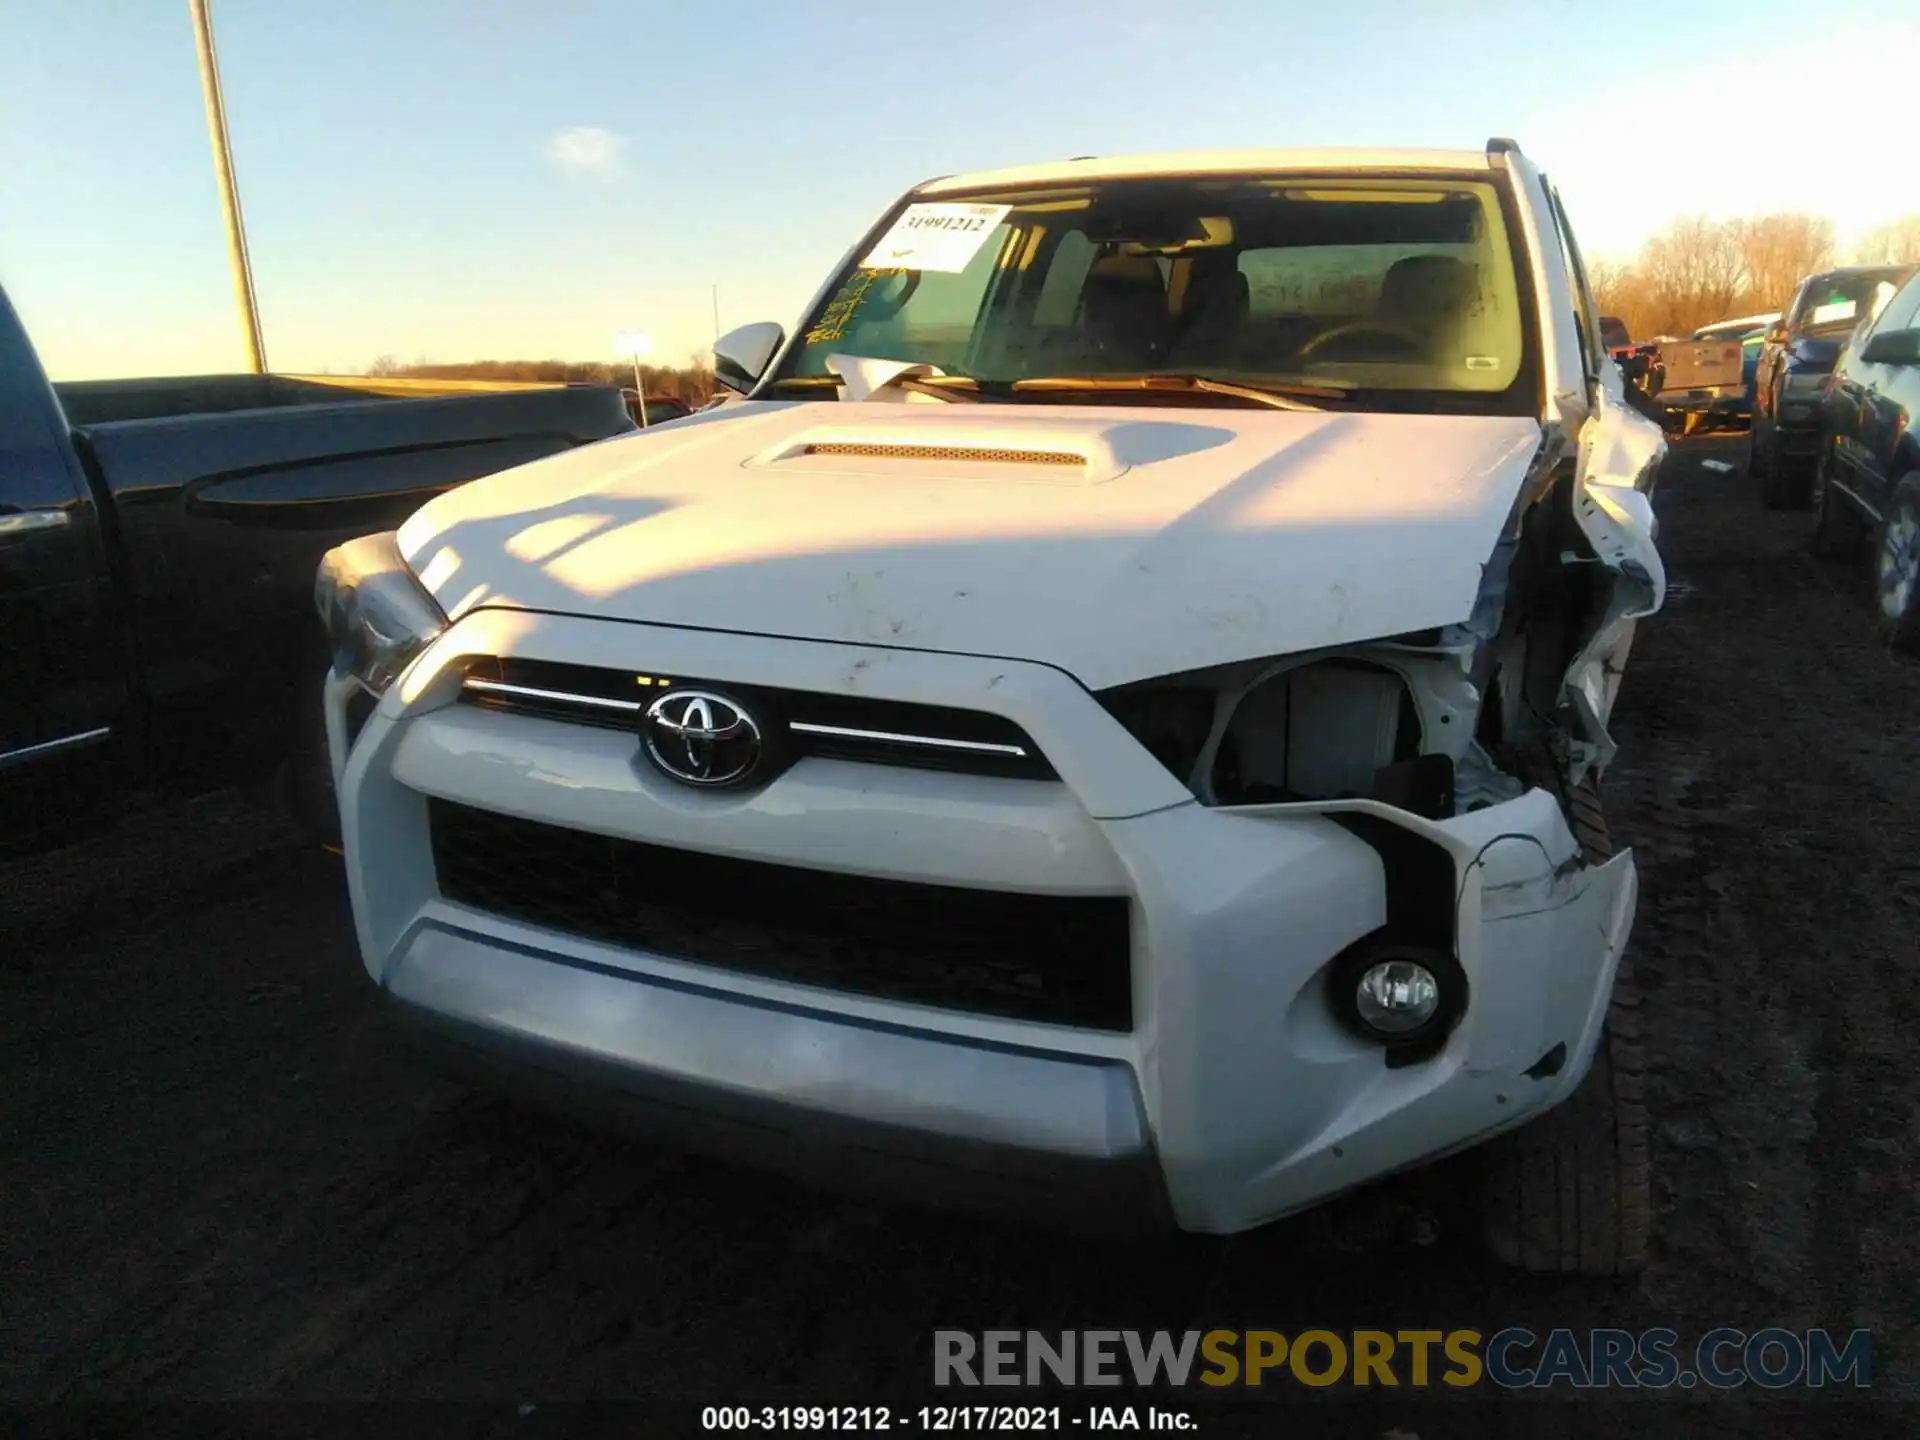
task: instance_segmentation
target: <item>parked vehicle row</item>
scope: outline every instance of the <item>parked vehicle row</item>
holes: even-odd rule
[[[1624,951],[1638,893],[1631,854],[1614,852],[1595,782],[1615,751],[1608,724],[1636,626],[1664,601],[1648,491],[1666,441],[1626,399],[1558,191],[1509,140],[1475,151],[1231,152],[1081,160],[930,180],[891,205],[818,291],[797,334],[763,322],[719,342],[715,370],[744,397],[643,437],[552,456],[439,497],[398,528],[330,551],[315,595],[332,644],[325,707],[361,961],[390,1004],[449,1065],[700,1146],[930,1198],[1217,1233],[1244,1231],[1411,1164],[1482,1146],[1484,1230],[1498,1255],[1534,1270],[1613,1275],[1643,1262],[1649,1217],[1648,1143]]]
[[[313,570],[324,551],[348,537],[392,528],[430,497],[477,476],[625,432],[633,426],[613,388],[572,386],[474,387],[453,381],[435,398],[433,382],[365,382],[242,375],[50,385],[19,317],[0,290],[0,809],[0,848],[35,845],[50,824],[68,828],[105,815],[136,790],[278,784],[307,820],[323,829],[336,822],[317,707],[325,645],[310,605]]]
[[[1658,363],[1652,394],[1667,424],[1688,435],[1705,426],[1737,426],[1747,423],[1752,413],[1752,367],[1757,357],[1758,344],[1748,348],[1774,316],[1754,316],[1718,322],[1695,330],[1687,340],[1669,340],[1657,345]]]
[[[1625,337],[1625,330],[1623,325],[1620,330],[1620,339],[1609,347],[1609,355],[1619,370],[1625,385],[1649,396],[1658,390],[1660,379],[1658,346],[1651,344],[1635,343]]]
[[[1778,312],[1736,318],[1701,327],[1694,332],[1693,339],[1697,342],[1736,342],[1740,348],[1739,392],[1737,398],[1723,403],[1713,412],[1715,419],[1734,428],[1750,427],[1755,401],[1758,364],[1767,330],[1781,318]]]
[[[695,411],[695,406],[677,396],[660,393],[646,395],[643,403],[639,393],[631,387],[621,389],[624,404],[635,422],[643,428],[683,418]]]
[[[1878,313],[1914,269],[1910,266],[1855,266],[1830,270],[1803,278],[1780,321],[1768,329],[1758,361],[1748,469],[1760,484],[1763,503],[1770,509],[1804,509],[1812,502],[1815,465],[1822,447],[1822,397],[1839,355],[1849,336]]]
[[[1879,624],[1893,648],[1920,654],[1920,437],[1915,424],[1920,415],[1920,271],[1915,272],[1842,342],[1819,398],[1819,438],[1809,481],[1809,503],[1815,513],[1811,541],[1816,555],[1847,560],[1865,551],[1870,556]]]

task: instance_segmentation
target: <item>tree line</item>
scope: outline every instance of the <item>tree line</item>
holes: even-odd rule
[[[445,363],[424,360],[405,365],[389,354],[375,360],[366,373],[374,377],[560,383],[596,383],[631,389],[635,379],[632,365],[625,362],[574,362],[558,360],[491,360]],[[693,405],[703,404],[714,396],[714,376],[703,355],[695,355],[686,367],[640,365],[642,383],[649,397],[672,396]]]
[[[1601,313],[1621,319],[1636,342],[1664,335],[1684,336],[1713,321],[1783,310],[1800,278],[1834,264],[1840,253],[1831,219],[1790,212],[1741,219],[1679,218],[1646,241],[1632,262],[1597,261],[1590,276]],[[1920,214],[1891,222],[1861,237],[1845,257],[1848,264],[1920,263]]]

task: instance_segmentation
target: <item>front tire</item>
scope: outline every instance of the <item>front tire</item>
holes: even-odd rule
[[[1906,654],[1920,654],[1920,475],[1913,475],[1897,486],[1878,534],[1874,567],[1881,634],[1893,650]]]
[[[1766,509],[1776,511],[1808,510],[1812,502],[1812,467],[1804,461],[1791,461],[1777,455],[1771,455],[1762,484],[1762,498]]]
[[[1763,428],[1757,417],[1750,428],[1749,454],[1746,468],[1751,479],[1761,482],[1763,495],[1770,468],[1770,457],[1762,442]]]
[[[288,761],[289,800],[294,819],[313,841],[323,848],[338,850],[342,844],[338,803],[325,725],[324,690],[331,663],[324,646],[315,641],[306,647],[307,659],[299,683],[292,752]]]
[[[1483,1147],[1480,1202],[1482,1236],[1493,1254],[1504,1263],[1529,1272],[1605,1278],[1633,1274],[1645,1265],[1651,1226],[1651,1166],[1638,993],[1623,955],[1603,1027],[1589,1071],[1572,1095],[1554,1109]],[[1615,852],[1592,776],[1569,794],[1554,769],[1549,787],[1560,796],[1587,863],[1601,864]]]
[[[1864,534],[1857,515],[1832,483],[1834,461],[1832,448],[1828,447],[1822,454],[1815,468],[1812,484],[1812,505],[1815,512],[1815,522],[1809,541],[1811,553],[1824,560],[1846,560],[1858,555]]]

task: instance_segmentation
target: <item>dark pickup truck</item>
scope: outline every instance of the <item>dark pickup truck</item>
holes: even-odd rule
[[[636,429],[617,389],[603,386],[445,387],[451,394],[422,396],[423,385],[249,375],[50,384],[14,308],[0,289],[0,853],[43,843],[96,819],[133,791],[210,789],[235,784],[281,794],[316,832],[333,829],[317,698],[301,703],[325,667],[311,596],[320,555],[346,538],[391,529],[433,495],[488,473]]]

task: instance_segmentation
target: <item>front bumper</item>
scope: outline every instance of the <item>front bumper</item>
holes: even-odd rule
[[[1744,389],[1730,390],[1714,387],[1681,391],[1660,391],[1655,398],[1657,403],[1668,412],[1676,414],[1698,413],[1712,417],[1742,417],[1751,415],[1751,398]]]
[[[564,1097],[692,1146],[942,1200],[1034,1206],[1051,1189],[1084,1217],[1088,1201],[1121,1216],[1220,1234],[1242,1230],[1485,1138],[1557,1104],[1585,1075],[1635,907],[1632,857],[1582,868],[1556,803],[1542,791],[1440,824],[1367,802],[1204,809],[1073,682],[1041,665],[483,611],[457,624],[384,699],[349,749],[343,715],[347,682],[328,690],[350,884],[363,961],[374,980],[461,1068],[503,1070],[548,1098]],[[437,885],[429,825],[431,798],[608,836],[783,865],[990,890],[1126,897],[1131,914],[1132,1027],[1123,1033],[1005,1018],[849,993],[692,963],[449,901]],[[453,704],[460,656],[506,654],[651,672],[752,677],[764,684],[926,703],[985,693],[1054,760],[1060,783],[903,771],[839,760],[805,759],[763,790],[743,796],[687,792],[650,769],[630,736]],[[1473,996],[1462,1023],[1434,1057],[1396,1070],[1335,1022],[1322,989],[1329,962],[1387,918],[1387,861],[1335,816],[1364,810],[1446,852],[1456,868],[1456,948]],[[1536,1079],[1526,1073],[1559,1045],[1568,1062]]]
[[[391,1008],[420,1057],[440,1069],[602,1124],[705,1153],[861,1191],[981,1211],[1028,1215],[1124,1233],[1168,1228],[1172,1219],[1136,1083],[1125,1064],[962,1042],[934,1044],[908,1030],[668,983],[655,977],[610,974],[548,951],[530,952],[503,946],[497,937],[435,923],[423,928],[388,981]]]

